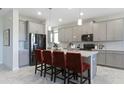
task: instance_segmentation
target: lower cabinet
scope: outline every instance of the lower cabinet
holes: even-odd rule
[[[106,65],[106,55],[104,51],[100,51],[97,55],[97,64],[102,65]]]
[[[124,54],[120,54],[112,53],[107,53],[106,56],[106,65],[114,67],[123,68],[124,68],[124,63],[123,58],[124,60],[123,56],[124,58]]]
[[[101,53],[98,53],[97,60],[97,64],[101,65],[112,66],[110,67],[124,68],[124,53],[122,52],[117,52],[119,51],[115,52],[117,51],[112,52],[114,51],[110,52],[111,51],[107,52],[102,53],[104,52]]]

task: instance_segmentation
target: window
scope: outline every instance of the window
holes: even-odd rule
[[[48,32],[48,43],[51,47],[53,43],[55,43],[59,44],[58,35],[58,30],[56,29],[57,30],[49,31]]]
[[[54,43],[60,44],[59,43],[58,36],[58,30],[54,30],[53,33],[53,37]]]
[[[53,33],[49,31],[48,32],[48,42],[51,43],[53,42]]]

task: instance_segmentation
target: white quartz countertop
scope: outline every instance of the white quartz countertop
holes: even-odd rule
[[[67,52],[80,53],[81,53],[81,56],[88,57],[95,55],[99,52],[97,51],[87,51],[77,50],[73,50],[71,51],[67,51]]]
[[[59,51],[64,51],[65,53],[69,52],[76,53],[81,53],[81,56],[88,57],[95,55],[99,52],[97,51],[90,51],[78,50],[56,50]],[[53,51],[52,49],[51,51]]]
[[[124,49],[96,49],[93,51],[120,51],[124,52]]]

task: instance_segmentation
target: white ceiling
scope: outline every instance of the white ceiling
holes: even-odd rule
[[[94,18],[104,16],[114,15],[117,14],[122,14],[120,13],[124,14],[124,8],[81,8],[83,9],[75,8],[70,9],[66,8],[52,8],[51,13],[51,22],[54,26],[57,25],[69,23],[75,21],[76,21],[79,16],[79,12],[82,11],[84,14],[84,16],[82,17],[87,18]],[[38,19],[40,20],[44,20],[49,19],[49,12],[50,12],[48,8],[19,8],[20,15],[26,16]],[[61,18],[64,20],[61,23],[59,22],[58,21],[59,18]],[[42,12],[42,15],[39,16],[37,13],[38,11]],[[0,13],[1,15],[1,11]]]

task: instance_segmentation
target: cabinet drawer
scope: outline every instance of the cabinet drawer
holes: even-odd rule
[[[123,59],[124,59],[123,56],[124,58],[124,55],[120,54],[115,54],[107,53],[106,56],[106,65],[114,67],[123,68],[124,68],[124,63]]]

